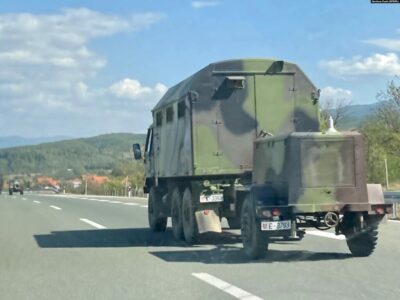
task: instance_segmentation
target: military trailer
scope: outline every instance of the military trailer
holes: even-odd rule
[[[13,195],[13,193],[21,193],[19,194],[23,195],[23,184],[18,180],[10,180],[9,183],[9,195]]]
[[[305,228],[312,227],[323,230],[334,228],[337,234],[345,234],[350,251],[356,256],[366,256],[372,253],[376,244],[378,224],[391,207],[384,204],[381,185],[366,185],[366,168],[362,136],[356,132],[339,133],[332,128],[326,132],[319,132],[319,91],[296,64],[283,61],[267,59],[240,59],[213,63],[169,89],[153,109],[153,123],[148,130],[144,154],[146,178],[144,192],[149,193],[148,214],[150,228],[154,231],[165,231],[168,217],[172,217],[172,229],[175,237],[193,244],[199,234],[210,231],[221,232],[221,218],[225,217],[231,229],[241,229],[245,253],[253,259],[265,256],[270,240],[278,238],[301,239],[305,233]],[[133,150],[136,159],[142,159],[140,145],[134,143]]]

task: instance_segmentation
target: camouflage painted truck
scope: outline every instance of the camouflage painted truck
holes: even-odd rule
[[[210,231],[221,232],[221,217],[226,217],[230,228],[240,228],[245,253],[252,258],[262,258],[267,252],[269,241],[278,238],[302,238],[308,226],[323,230],[334,228],[337,234],[344,234],[351,253],[356,256],[369,256],[376,246],[378,224],[392,208],[384,204],[381,186],[366,184],[366,163],[362,136],[356,132],[339,133],[332,129],[326,132],[319,132],[319,91],[296,64],[268,59],[245,59],[223,61],[211,64],[168,90],[152,111],[153,123],[148,130],[144,153],[146,178],[144,190],[149,193],[148,214],[150,228],[154,231],[165,231],[168,217],[172,217],[172,229],[175,237],[192,244],[200,233]],[[140,145],[134,143],[133,150],[136,159],[142,159]]]

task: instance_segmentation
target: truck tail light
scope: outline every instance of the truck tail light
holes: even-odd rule
[[[278,208],[274,208],[273,210],[272,208],[272,215],[275,216],[280,216],[281,214],[280,210]]]
[[[272,215],[270,210],[263,210],[262,213],[263,216],[269,218],[272,216]]]
[[[374,208],[376,209],[375,210],[376,214],[384,214],[385,212],[385,211],[384,207],[378,206]]]

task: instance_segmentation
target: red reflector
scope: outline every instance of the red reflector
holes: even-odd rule
[[[382,207],[376,207],[375,210],[377,214],[384,214],[385,212],[384,208]]]
[[[275,216],[279,216],[280,214],[280,210],[278,208],[274,208],[273,210],[272,208],[272,215]]]
[[[207,210],[205,210],[203,211],[204,215],[208,215],[209,211]]]

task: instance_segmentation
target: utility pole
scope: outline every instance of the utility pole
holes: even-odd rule
[[[387,159],[385,155],[384,161],[385,167],[386,183],[386,190],[390,189],[389,188],[389,184],[388,173],[387,163]]]

